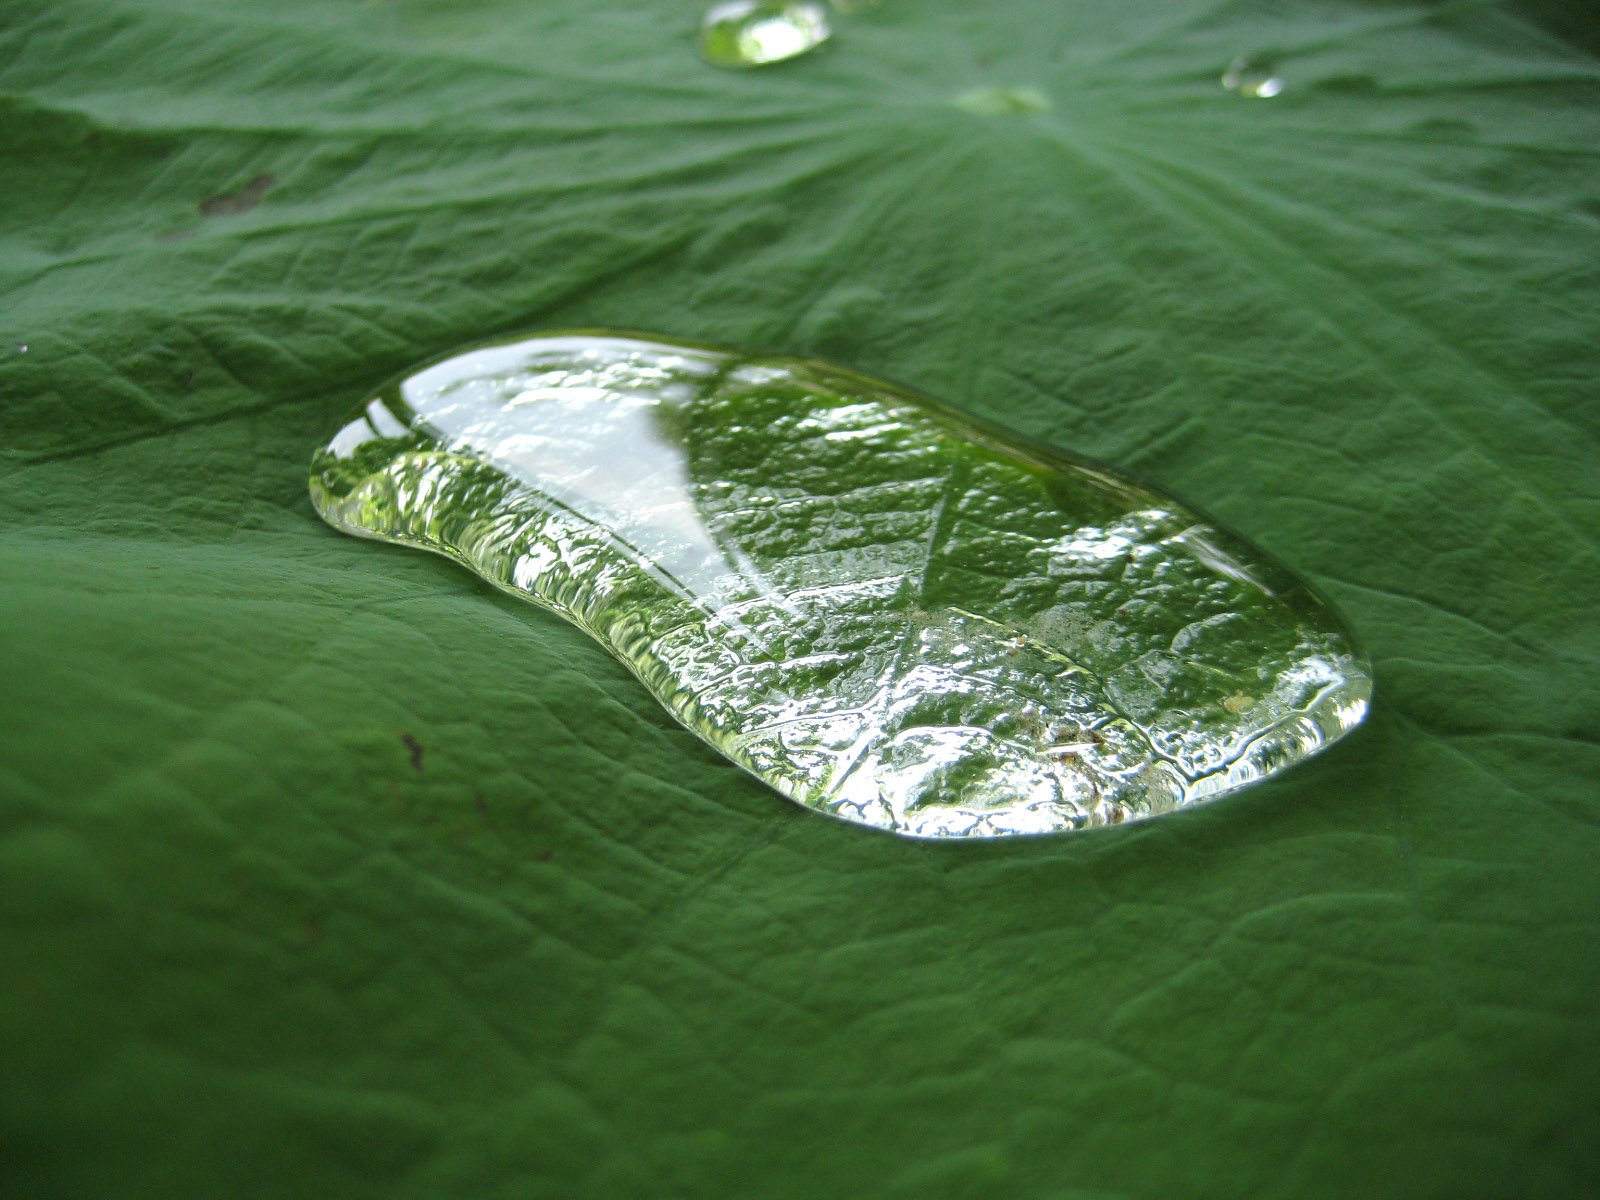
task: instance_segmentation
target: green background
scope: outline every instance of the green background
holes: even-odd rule
[[[898,1],[836,22],[836,41],[805,60],[741,75],[696,60],[694,3],[395,0],[0,0],[0,1189],[10,1196],[969,1197],[1584,1196],[1600,1177],[1600,930],[1596,592],[1600,81],[1594,22],[1552,6]],[[305,495],[308,456],[375,384],[415,361],[506,330],[608,324],[828,356],[904,381],[1019,431],[1147,475],[1234,525],[1324,587],[1370,646],[1379,687],[1368,725],[1316,762],[1237,797],[1142,827],[1035,842],[918,845],[831,822],[785,802],[702,747],[581,634],[435,558],[344,538],[318,524]],[[1243,51],[1275,53],[1287,89],[1269,102],[1228,94],[1217,76]],[[978,88],[1037,88],[1050,110],[985,117],[950,103]]]

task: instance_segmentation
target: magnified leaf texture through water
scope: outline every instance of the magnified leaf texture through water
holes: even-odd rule
[[[1333,612],[1299,580],[1241,540],[1152,488],[993,430],[905,389],[822,361],[623,334],[556,332],[468,350],[419,369],[382,390],[315,460],[311,491],[320,513],[339,529],[441,552],[582,627],[627,665],[678,719],[735,762],[802,804],[856,822],[918,837],[969,837],[1060,831],[1157,815],[1240,787],[1316,752],[1362,719],[1371,685],[1363,660]]]

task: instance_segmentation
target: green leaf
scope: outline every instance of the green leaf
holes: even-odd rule
[[[1600,89],[1593,25],[1535,6],[904,0],[836,19],[832,43],[787,65],[731,74],[697,59],[695,4],[408,0],[0,0],[0,529],[0,1046],[0,1181],[9,1195],[62,1196],[1574,1196],[1594,1187],[1600,1089],[1596,564],[1596,175]],[[321,526],[304,492],[308,457],[373,385],[410,364],[500,331],[619,326],[826,356],[913,385],[1024,434],[1146,474],[1270,549],[1326,589],[1370,648],[1378,689],[1368,726],[1315,762],[1245,794],[1144,826],[1055,840],[925,846],[817,820],[706,750],[581,633],[437,560],[355,542]],[[1270,100],[1227,92],[1219,76],[1242,53],[1268,57],[1286,86]]]

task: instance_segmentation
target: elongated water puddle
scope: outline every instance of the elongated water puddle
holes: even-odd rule
[[[1371,685],[1367,666],[1337,616],[1305,584],[1247,544],[1152,488],[993,430],[903,388],[824,362],[625,333],[552,332],[465,350],[389,383],[315,458],[310,488],[318,511],[339,530],[445,553],[499,586],[563,615],[622,660],[678,719],[729,758],[799,803],[851,821],[918,837],[979,837],[1067,830],[1148,817],[1236,789],[1315,753],[1363,718]]]

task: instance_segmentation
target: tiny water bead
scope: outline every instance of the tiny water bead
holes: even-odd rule
[[[956,107],[981,116],[1003,116],[1045,111],[1052,107],[1050,97],[1035,87],[985,87],[962,92],[951,103]]]
[[[338,530],[438,552],[577,625],[623,662],[677,719],[734,762],[802,805],[854,822],[923,838],[981,837],[1066,831],[1154,816],[1240,788],[1316,752],[1361,721],[1371,688],[1366,663],[1338,618],[1310,588],[1252,546],[1151,487],[1004,433],[897,385],[818,360],[623,333],[565,330],[480,346],[431,362],[383,387],[313,460],[310,488],[317,511]]]
[[[777,3],[772,0],[724,0],[708,9],[701,23],[700,44],[702,56],[713,65],[740,69],[786,61],[813,50],[829,38],[831,26],[823,4],[804,0]]]
[[[1248,98],[1270,98],[1282,93],[1284,83],[1269,60],[1248,55],[1242,55],[1234,59],[1228,66],[1221,77],[1222,86],[1228,90]]]

